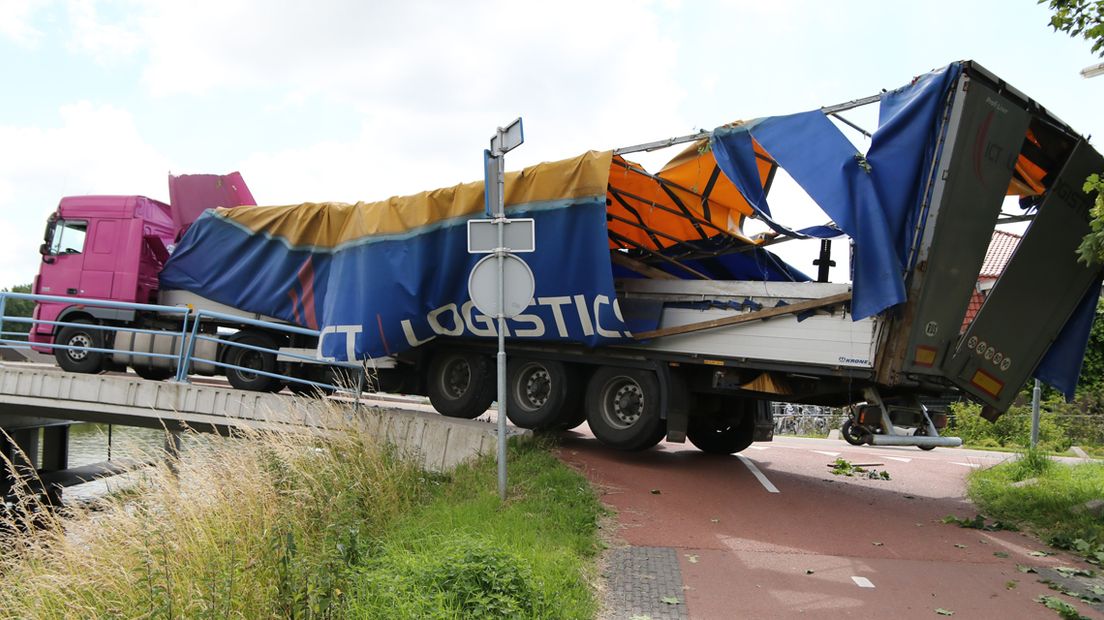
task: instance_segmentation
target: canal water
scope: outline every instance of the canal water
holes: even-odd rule
[[[69,458],[69,467],[78,467],[108,460],[157,458],[163,453],[166,435],[165,430],[89,423],[75,423],[70,427]],[[69,487],[63,492],[66,500],[91,499],[134,483],[136,474],[128,474]]]

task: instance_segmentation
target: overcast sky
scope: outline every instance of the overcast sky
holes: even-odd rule
[[[734,120],[802,111],[875,93],[957,59],[975,59],[1047,107],[1081,133],[1104,135],[1104,78],[1082,79],[1078,70],[1097,61],[1086,43],[1049,30],[1047,10],[1030,0],[887,2],[677,1],[405,2],[252,0],[188,1],[0,0],[0,286],[30,282],[37,271],[43,222],[62,196],[94,193],[141,194],[167,201],[166,174],[241,171],[260,204],[374,200],[481,178],[482,150],[496,127],[522,115],[527,142],[507,157],[508,168],[707,129]],[[786,222],[785,205],[772,200],[776,215]]]

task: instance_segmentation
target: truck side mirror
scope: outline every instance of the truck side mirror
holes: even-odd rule
[[[39,251],[42,256],[43,262],[47,264],[53,264],[56,260],[52,255],[51,257],[49,250],[49,246],[46,242],[40,245]]]

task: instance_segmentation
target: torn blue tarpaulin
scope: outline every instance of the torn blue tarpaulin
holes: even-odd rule
[[[949,90],[962,69],[958,62],[915,79],[911,84],[887,94],[881,100],[879,127],[873,134],[869,151],[864,155],[855,148],[821,110],[757,119],[740,125],[720,127],[712,132],[711,143],[718,165],[768,225],[782,233],[822,237],[835,235],[829,230],[806,229],[796,232],[782,225],[771,211],[756,168],[753,139],[796,181],[854,243],[852,319],[859,320],[905,301],[904,279],[910,236],[918,215],[924,184],[924,174],[933,156],[941,115],[940,111]]]
[[[1034,374],[1036,378],[1061,391],[1068,401],[1073,399],[1079,379],[1080,373],[1101,292],[1101,281],[1091,286],[1039,364]]]

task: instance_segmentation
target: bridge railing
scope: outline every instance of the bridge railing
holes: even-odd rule
[[[76,351],[106,355],[125,354],[128,360],[136,358],[167,360],[175,381],[189,382],[189,370],[196,364],[205,364],[224,373],[231,369],[275,379],[283,384],[295,384],[304,388],[347,393],[354,396],[358,406],[364,387],[365,368],[359,363],[325,360],[313,355],[250,344],[219,336],[218,331],[212,334],[202,332],[200,328],[207,321],[223,326],[251,326],[265,331],[298,335],[318,339],[320,331],[303,327],[183,306],[172,306],[0,291],[0,348],[19,350],[44,350],[52,352]],[[39,303],[62,303],[83,309],[97,308],[155,314],[159,318],[178,322],[179,329],[150,329],[120,323],[110,324],[100,322],[49,320],[19,315],[8,315],[9,300],[24,300]],[[108,337],[98,338],[102,346],[62,344],[54,339],[30,341],[30,335],[38,325],[49,325],[51,334],[56,334],[66,327],[76,327],[111,336],[111,343],[119,333],[124,333],[176,338],[176,349],[169,353],[153,351],[121,350],[107,345]],[[287,373],[266,371],[261,368],[248,367],[229,363],[226,352],[233,347],[271,355],[278,359],[342,369],[355,377],[355,381],[321,381],[293,374],[289,365],[277,364],[274,369],[289,368]],[[197,354],[196,344],[203,341],[215,343],[214,359]],[[9,328],[13,325],[28,325],[26,332]],[[342,373],[331,373],[331,376],[340,377]]]

